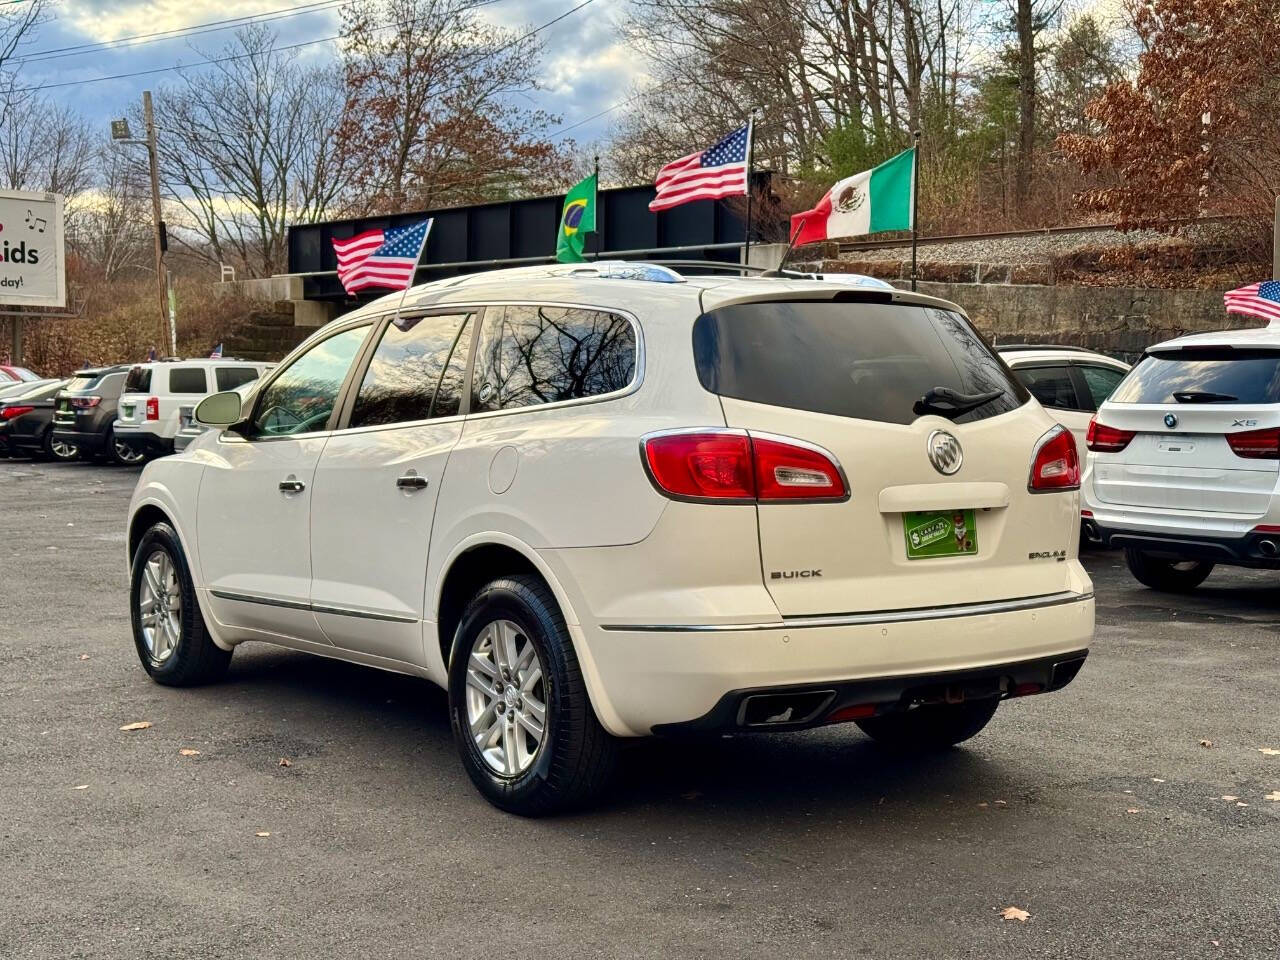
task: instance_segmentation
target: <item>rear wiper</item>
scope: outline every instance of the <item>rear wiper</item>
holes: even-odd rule
[[[1238,402],[1238,397],[1231,395],[1209,391],[1181,391],[1172,393],[1178,403],[1221,403]]]
[[[933,387],[914,403],[913,411],[918,417],[927,413],[933,413],[952,419],[992,401],[1003,395],[1005,391],[996,389],[978,394],[964,394],[946,387]]]

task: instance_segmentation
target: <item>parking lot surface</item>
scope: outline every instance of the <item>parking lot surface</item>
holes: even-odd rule
[[[588,813],[535,822],[497,813],[471,787],[453,750],[443,693],[425,682],[258,644],[238,649],[225,683],[187,691],[150,683],[136,661],[128,620],[123,521],[137,470],[0,460],[0,958],[22,958],[615,957],[975,957],[1275,957],[1280,954],[1280,751],[1280,710],[1280,574],[1219,569],[1194,596],[1172,599],[1137,586],[1116,553],[1087,554],[1098,597],[1098,632],[1089,663],[1065,692],[1006,703],[982,735],[944,756],[901,760],[874,746],[852,724],[804,734],[635,745],[609,801]],[[1006,907],[1027,911],[1027,920],[1001,919]]]

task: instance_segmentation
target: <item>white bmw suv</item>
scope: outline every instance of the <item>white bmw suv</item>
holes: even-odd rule
[[[604,263],[501,271],[442,281],[379,300],[321,329],[268,375],[243,408],[236,392],[203,400],[196,417],[214,429],[141,473],[127,526],[133,634],[144,669],[161,684],[194,684],[219,677],[239,642],[258,640],[425,678],[447,688],[453,729],[465,769],[489,801],[509,811],[538,815],[587,800],[605,783],[619,738],[658,734],[790,730],[848,721],[893,747],[948,747],[982,730],[1002,699],[1057,690],[1076,677],[1094,632],[1092,584],[1077,560],[1079,463],[1071,436],[1037,405],[954,305],[915,294],[778,278],[684,277],[660,266]]]
[[[1140,582],[1155,589],[1175,592],[1193,589],[1207,578],[1216,564],[1280,569],[1280,352],[1280,326],[1189,335],[1153,346],[1097,412],[1088,432],[1088,463],[1084,479],[1084,523],[1092,538],[1124,550],[1129,569]]]

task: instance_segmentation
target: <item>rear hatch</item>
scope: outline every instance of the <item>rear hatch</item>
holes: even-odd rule
[[[1255,517],[1267,512],[1280,472],[1280,445],[1277,440],[1280,423],[1280,350],[1222,347],[1164,349],[1146,356],[1098,412],[1097,422],[1122,433],[1094,450],[1091,463],[1094,495],[1100,503]]]
[[[781,613],[788,616],[851,613],[977,603],[1058,593],[1072,587],[1069,559],[1078,533],[1078,494],[1067,491],[1034,495],[1027,490],[1034,449],[1054,424],[959,312],[900,300],[888,294],[827,294],[823,300],[753,300],[716,307],[695,322],[695,360],[702,385],[720,396],[727,426],[798,439],[829,451],[845,472],[850,498],[840,503],[766,503],[757,506],[764,580]],[[931,437],[940,430],[958,439],[962,456],[957,470],[930,457]],[[963,395],[972,409],[946,412],[939,408],[938,388]]]
[[[89,418],[94,412],[94,408],[101,406],[107,399],[98,390],[104,377],[104,373],[90,370],[77,372],[55,398],[53,422],[55,427],[73,430],[77,428],[79,418]]]

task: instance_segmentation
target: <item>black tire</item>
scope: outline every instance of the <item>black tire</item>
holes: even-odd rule
[[[139,458],[130,460],[123,457],[117,449],[115,436],[113,430],[109,430],[106,437],[105,456],[111,463],[121,466],[137,466],[145,463],[147,458],[145,454]]]
[[[544,816],[584,805],[599,795],[609,781],[616,761],[617,743],[599,724],[589,698],[576,655],[556,601],[544,582],[532,575],[515,575],[491,581],[472,598],[464,612],[455,635],[449,673],[449,709],[455,739],[465,770],[481,793],[496,807],[521,816]],[[499,620],[510,621],[535,650],[542,665],[545,718],[543,738],[528,769],[509,777],[490,768],[473,737],[467,712],[467,667],[486,627]]]
[[[133,557],[130,581],[130,610],[135,646],[143,667],[153,680],[166,686],[192,686],[216,681],[224,675],[233,654],[216,646],[209,635],[199,608],[189,567],[176,532],[168,523],[161,522],[152,526],[143,536]],[[167,555],[175,573],[181,608],[176,620],[180,625],[180,634],[170,652],[160,659],[154,656],[144,633],[139,598],[145,565],[161,550]]]
[[[896,750],[915,752],[927,752],[947,749],[976,735],[990,722],[1000,702],[999,698],[994,697],[955,704],[931,704],[904,711],[890,713],[856,722],[863,732],[880,743]]]
[[[1179,560],[1156,557],[1134,548],[1125,548],[1125,559],[1130,571],[1139,582],[1152,589],[1164,592],[1179,593],[1189,592],[1199,586],[1211,573],[1215,564],[1209,561]]]
[[[79,449],[73,445],[63,444],[64,452],[59,453],[55,443],[52,427],[45,434],[42,446],[44,455],[48,460],[59,462],[70,462],[80,459]],[[69,447],[72,452],[68,454],[64,450]]]

